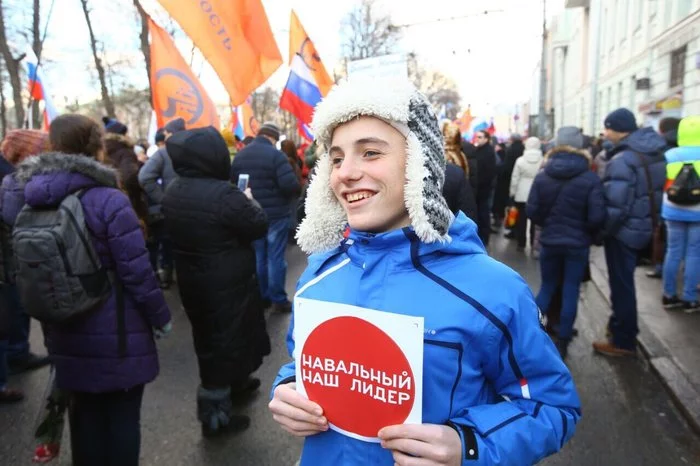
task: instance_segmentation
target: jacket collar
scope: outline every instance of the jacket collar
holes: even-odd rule
[[[115,170],[107,166],[88,156],[71,154],[67,154],[56,152],[42,154],[28,158],[17,167],[16,176],[17,181],[24,186],[31,178],[37,175],[42,175],[60,172],[77,173],[93,180],[98,184],[109,187],[117,187],[117,175]]]

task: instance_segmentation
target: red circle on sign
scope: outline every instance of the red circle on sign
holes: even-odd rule
[[[340,429],[366,437],[375,438],[380,429],[390,425],[401,424],[406,420],[414,405],[415,389],[413,374],[407,358],[394,340],[378,327],[360,318],[347,316],[334,318],[322,323],[311,332],[302,349],[302,374],[303,384],[309,399],[321,405],[329,422]],[[369,374],[373,370],[374,379],[362,377],[363,370]],[[404,380],[402,388],[396,383]],[[410,377],[410,382],[406,385],[405,378]],[[326,360],[333,360],[332,367]]]

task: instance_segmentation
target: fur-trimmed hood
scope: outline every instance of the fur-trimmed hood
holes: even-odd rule
[[[322,252],[335,248],[342,239],[347,225],[347,215],[330,188],[332,165],[327,153],[335,127],[361,116],[372,116],[383,120],[395,127],[406,137],[406,183],[404,191],[405,204],[415,233],[425,243],[449,241],[448,229],[455,219],[442,195],[445,173],[445,162],[443,140],[436,116],[426,98],[408,80],[392,79],[351,79],[333,88],[315,108],[312,126],[322,152],[316,166],[316,172],[310,183],[306,200],[306,215],[297,232],[297,239],[301,249],[308,253]]]
[[[107,132],[104,136],[105,145],[107,146],[107,150],[110,151],[110,146],[123,146],[133,150],[135,143],[131,138],[126,135],[123,135],[115,133],[111,133]]]
[[[547,152],[546,157],[545,172],[554,178],[567,179],[572,178],[590,169],[592,160],[590,153],[586,150],[582,149],[577,149],[571,146],[565,145],[560,145],[553,148]]]
[[[572,146],[566,145],[559,145],[551,148],[545,155],[545,159],[549,160],[552,155],[559,153],[569,153],[579,155],[587,160],[589,166],[592,162],[592,157],[589,152],[585,149],[577,149]]]
[[[17,167],[15,177],[19,184],[24,187],[26,201],[30,206],[56,205],[69,194],[82,189],[101,186],[111,188],[117,188],[118,184],[116,171],[92,158],[80,155],[51,152],[28,158]]]

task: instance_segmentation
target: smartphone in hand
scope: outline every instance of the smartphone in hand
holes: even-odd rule
[[[237,186],[240,191],[243,192],[248,188],[249,178],[249,174],[240,174],[238,178]]]

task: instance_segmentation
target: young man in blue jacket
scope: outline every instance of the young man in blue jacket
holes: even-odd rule
[[[605,120],[605,137],[615,145],[607,154],[608,161],[603,179],[607,215],[603,231],[605,253],[611,293],[612,313],[607,328],[609,337],[606,341],[593,342],[593,349],[600,354],[608,356],[636,356],[636,336],[638,332],[636,294],[634,277],[639,251],[648,246],[652,238],[654,223],[659,221],[662,194],[665,181],[665,161],[663,152],[666,146],[666,141],[650,127],[638,128],[633,114],[624,107],[610,113]]]
[[[345,466],[376,465],[530,465],[559,450],[572,435],[580,416],[580,403],[570,374],[539,322],[539,312],[527,284],[516,273],[488,256],[478,236],[476,225],[460,213],[455,219],[441,194],[445,164],[442,140],[435,114],[426,99],[408,81],[374,80],[370,83],[353,79],[333,89],[316,108],[313,128],[324,151],[308,191],[307,214],[297,233],[298,245],[311,256],[294,298],[345,304],[402,315],[424,317],[422,424],[385,425],[376,434],[377,442],[368,442],[347,436],[327,420],[325,409],[296,391],[295,360],[282,367],[273,385],[273,396],[269,406],[275,420],[289,433],[305,438],[300,466],[331,465]],[[295,355],[294,319],[301,310],[295,309],[287,341],[290,355]],[[377,416],[368,409],[357,416]]]

